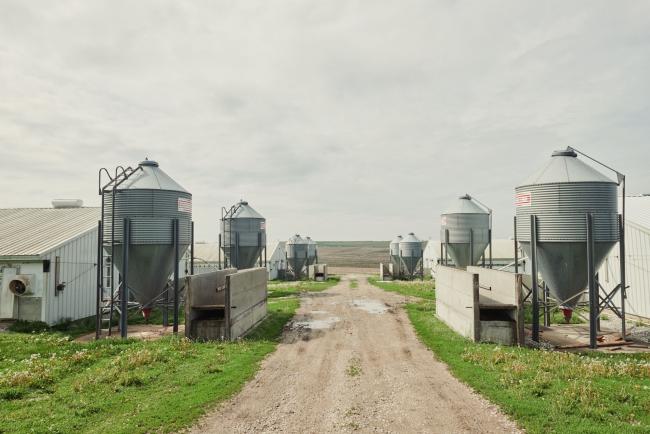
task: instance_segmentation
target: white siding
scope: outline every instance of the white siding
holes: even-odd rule
[[[627,221],[625,230],[626,242],[626,285],[630,287],[627,289],[626,312],[641,317],[650,318],[650,229]],[[599,276],[600,282],[608,291],[615,287],[619,282],[620,271],[619,266],[619,245],[617,244],[612,250],[599,270]],[[614,301],[616,305],[620,306],[620,296],[616,295]]]
[[[95,314],[96,305],[97,277],[97,228],[90,230],[42,255],[43,259],[51,260],[50,272],[45,274],[43,321],[53,324],[67,318],[74,320],[91,316]],[[66,282],[65,289],[56,295],[55,269],[57,255],[60,261],[59,282]]]
[[[278,271],[286,269],[285,246],[285,241],[281,241],[276,243],[274,247],[270,249],[270,253],[267,257],[267,267],[269,274],[269,280],[273,280],[278,278]]]

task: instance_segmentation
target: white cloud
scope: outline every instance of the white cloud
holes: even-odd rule
[[[82,197],[87,204],[99,203],[95,178],[99,167],[136,162],[148,156],[193,193],[198,239],[216,239],[219,210],[243,197],[268,218],[271,238],[285,238],[296,231],[321,239],[390,239],[398,232],[414,231],[422,237],[437,236],[439,213],[453,197],[469,191],[494,208],[496,236],[510,235],[513,188],[557,148],[573,145],[628,173],[630,191],[650,192],[650,176],[644,156],[650,129],[650,3],[642,1],[522,2],[416,2],[250,2],[95,1],[29,2],[0,0],[0,199],[3,206],[46,206],[54,196]]]

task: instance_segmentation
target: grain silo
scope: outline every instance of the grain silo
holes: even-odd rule
[[[285,245],[288,268],[297,279],[303,272],[304,267],[307,265],[308,259],[308,243],[298,234],[296,234],[287,241]]]
[[[307,254],[308,256],[307,265],[312,265],[316,263],[317,263],[318,258],[317,253],[317,244],[311,237],[307,236],[305,239],[307,243]]]
[[[417,238],[414,233],[411,232],[399,242],[399,253],[403,268],[405,277],[413,278],[418,273],[418,266],[422,267],[422,253],[423,255],[422,241]]]
[[[555,152],[546,164],[516,188],[516,231],[518,240],[528,256],[536,259],[539,272],[553,295],[569,318],[589,280],[587,234],[589,217],[593,222],[593,268],[598,269],[609,252],[619,239],[619,228],[617,202],[617,183],[577,158],[576,152],[571,148]],[[534,252],[531,243],[531,229],[535,229],[537,247]],[[536,226],[530,225],[534,218]]]
[[[250,206],[248,202],[242,200],[228,209],[222,208],[222,214],[220,232],[220,244],[225,256],[225,268],[232,267],[239,269],[253,268],[257,262],[263,266],[262,253],[266,246],[266,223],[265,218]]]
[[[108,299],[111,313],[115,308],[112,304],[119,298],[122,336],[126,336],[126,311],[132,298],[141,308],[146,318],[154,305],[162,302],[166,308],[170,290],[168,282],[171,273],[175,270],[174,311],[174,324],[177,329],[178,301],[178,261],[192,241],[192,195],[164,172],[155,161],[144,160],[135,168],[117,168],[113,177],[104,169],[100,170],[100,183],[102,173],[108,174],[110,181],[99,190],[102,197],[102,242],[106,255],[102,258],[104,264],[114,264],[127,284],[128,291],[123,291],[118,295],[114,294],[120,281],[112,277],[111,266],[103,267],[105,272],[100,278],[101,286],[110,288]]]
[[[395,239],[390,242],[389,247],[389,252],[391,263],[393,266],[393,274],[397,276],[401,275],[401,262],[399,252],[399,244],[403,238],[400,234]]]
[[[477,264],[484,254],[486,247],[490,244],[491,236],[491,212],[466,193],[455,200],[445,211],[441,216],[441,224],[440,237],[442,243],[446,246],[447,252],[457,267],[464,268],[468,266]]]

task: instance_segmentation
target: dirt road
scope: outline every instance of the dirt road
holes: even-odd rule
[[[314,293],[303,298],[301,307],[287,331],[285,340],[272,355],[267,358],[257,376],[236,396],[202,419],[192,432],[239,433],[279,432],[296,433],[372,432],[387,433],[493,433],[516,432],[516,426],[499,411],[453,377],[425,346],[419,342],[405,312],[400,306],[406,300],[403,296],[382,291],[368,284],[365,276],[346,275],[337,286],[322,293]],[[358,280],[358,288],[351,288],[350,279]]]

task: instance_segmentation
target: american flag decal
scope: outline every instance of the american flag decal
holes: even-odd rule
[[[265,221],[262,221],[260,224],[260,230],[265,230]]]

